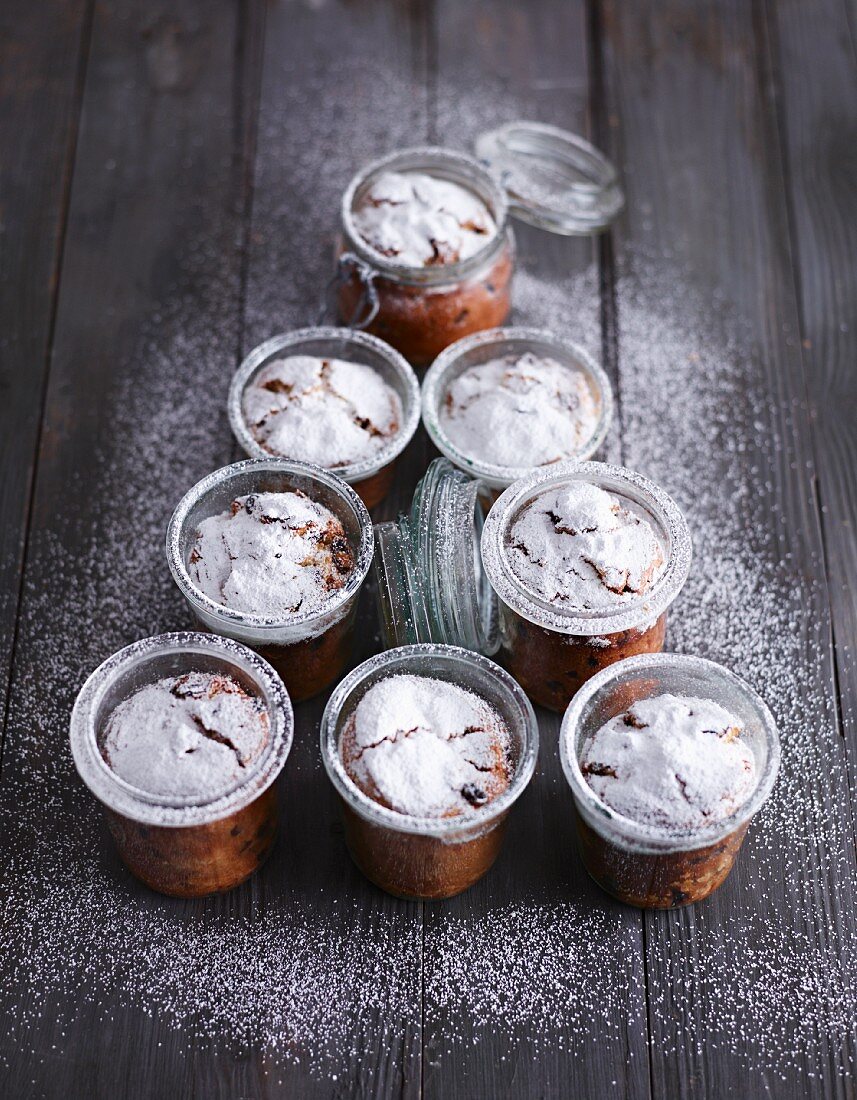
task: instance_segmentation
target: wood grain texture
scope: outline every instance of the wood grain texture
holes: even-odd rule
[[[187,614],[172,592],[162,553],[163,526],[178,496],[195,479],[227,459],[232,446],[223,414],[198,431],[193,400],[173,408],[175,373],[210,375],[210,388],[223,394],[235,360],[239,308],[240,236],[243,178],[238,89],[236,8],[230,3],[119,3],[100,3],[95,15],[65,245],[50,378],[41,441],[14,678],[18,689],[10,707],[3,791],[4,851],[20,874],[32,874],[27,828],[75,835],[70,820],[95,808],[80,805],[67,754],[67,715],[84,674],[121,645],[156,631],[187,624]],[[107,987],[79,995],[59,985],[50,1008],[24,1029],[5,1032],[3,1055],[7,1076],[36,1096],[194,1095],[194,1064],[181,1037]],[[126,451],[121,426],[136,410],[188,439],[187,452],[167,469],[157,444],[145,458]],[[259,1064],[236,1057],[228,1094],[257,1094]],[[38,691],[45,670],[65,685],[50,704]],[[165,912],[161,899],[139,888],[134,902],[153,914]],[[120,888],[126,879],[104,835],[105,866]],[[181,919],[206,919],[201,906],[190,903],[172,910]],[[29,800],[26,793],[48,775],[45,797]],[[127,536],[115,542],[117,513],[126,515]],[[85,849],[72,849],[83,880],[87,871]],[[7,1003],[16,1002],[15,989],[6,988]]]
[[[82,0],[78,3],[6,4],[0,14],[0,148],[4,149],[0,174],[0,330],[3,334],[0,361],[0,553],[0,715],[5,711],[32,481],[49,359],[49,349],[58,281],[58,270],[90,29],[90,4]]]
[[[786,201],[763,23],[745,3],[623,5],[603,4],[604,58],[613,153],[623,166],[629,204],[620,231],[619,267],[628,284],[644,282],[653,270],[677,271],[708,308],[707,322],[726,347],[729,332],[740,331],[745,392],[765,394],[757,426],[742,427],[742,413],[735,408],[736,435],[742,436],[741,456],[722,474],[750,488],[755,516],[765,517],[749,533],[765,548],[758,551],[801,593],[792,629],[810,712],[796,731],[777,698],[770,698],[786,737],[810,737],[824,765],[805,774],[801,805],[793,807],[808,843],[798,847],[781,882],[752,834],[740,869],[710,901],[687,912],[647,915],[647,965],[652,1017],[652,1083],[655,1096],[804,1096],[811,1079],[813,1095],[837,1096],[851,1087],[840,1078],[851,1053],[823,1033],[808,1049],[795,1052],[795,1064],[781,1075],[755,1063],[750,1050],[761,1026],[753,1023],[754,999],[732,1030],[714,1010],[699,960],[729,949],[727,928],[784,928],[787,938],[806,936],[820,955],[853,934],[854,855],[848,808],[828,780],[846,769],[842,742],[833,734],[825,703],[834,691],[829,607],[814,479],[813,446],[798,331],[798,306],[789,245]],[[637,402],[635,435],[625,437],[626,463],[644,470],[675,492],[692,513],[711,497],[706,484],[697,495],[658,436],[663,429],[655,404],[646,402],[647,381],[623,355],[619,336],[621,384],[625,401]],[[830,832],[842,847],[832,854],[814,839],[814,812],[837,824]],[[619,286],[619,330],[626,304]],[[708,654],[731,664],[729,651]]]
[[[374,1],[359,4],[335,3],[317,7],[294,2],[273,5],[268,10],[259,109],[258,138],[247,267],[243,352],[276,333],[316,324],[334,264],[341,195],[352,175],[370,160],[402,146],[424,143],[427,136],[427,104],[425,12],[421,3],[391,4]],[[355,1030],[354,1053],[339,1086],[324,1078],[310,1079],[303,1067],[271,1055],[281,1095],[306,1097],[338,1095],[411,1097],[419,1095],[421,1074],[420,989],[419,951],[422,905],[390,898],[366,881],[352,864],[344,843],[338,803],[320,761],[318,727],[327,693],[297,708],[295,744],[290,762],[282,832],[289,838],[280,881],[290,884],[290,903],[299,912],[312,912],[324,926],[347,937],[355,931],[371,936],[380,922],[394,926],[397,939],[414,942],[414,983],[410,991],[411,1019],[393,1020],[368,1007],[350,1022]],[[407,506],[428,461],[428,443],[423,429],[399,461],[392,495],[375,509],[375,519],[391,518]],[[361,660],[381,648],[374,605],[369,590],[362,601],[358,656]],[[401,980],[392,968],[385,978],[391,983]],[[358,1033],[371,1036],[372,1042],[358,1041]]]
[[[836,655],[841,726],[852,755],[855,749],[857,705],[857,482],[857,386],[854,379],[857,360],[857,145],[857,56],[847,6],[838,0],[812,5],[790,2],[767,6],[788,194],[791,232],[799,298],[803,357],[811,409]],[[806,57],[824,58],[810,80],[802,74]]]
[[[314,323],[332,263],[339,195],[355,169],[386,150],[430,141],[469,150],[478,131],[514,117],[533,117],[588,134],[620,162],[629,202],[620,227],[594,244],[516,228],[522,270],[548,282],[598,267],[598,292],[581,307],[587,332],[601,324],[604,357],[618,393],[620,415],[602,456],[644,470],[700,517],[716,494],[694,487],[661,437],[670,418],[647,393],[649,380],[624,331],[640,283],[677,272],[703,303],[714,341],[741,332],[746,397],[764,395],[758,427],[735,409],[735,445],[718,474],[737,477],[758,510],[760,553],[797,599],[790,623],[809,695],[805,726],[796,732],[771,698],[788,734],[810,738],[834,779],[853,773],[857,671],[855,439],[855,63],[853,6],[842,0],[664,2],[457,0],[206,0],[108,0],[95,8],[90,46],[85,3],[3,12],[0,139],[15,155],[3,164],[1,278],[17,287],[0,308],[5,327],[0,419],[0,684],[21,596],[1,791],[4,874],[33,875],[48,900],[29,838],[54,831],[89,889],[104,883],[133,913],[194,929],[298,915],[335,936],[387,934],[412,948],[407,976],[380,973],[381,996],[346,1020],[352,1052],[347,1074],[314,1070],[305,1045],[279,1052],[221,1031],[206,1036],[127,1002],[119,984],[52,981],[41,1002],[0,963],[0,1012],[10,1021],[0,1041],[0,1093],[36,1097],[564,1097],[853,1097],[853,1036],[838,1046],[823,1032],[781,1073],[758,1064],[751,1044],[767,1025],[750,1006],[729,1035],[699,968],[737,932],[761,938],[781,926],[822,953],[856,941],[854,828],[847,796],[809,771],[803,803],[834,823],[842,848],[824,853],[803,808],[795,811],[805,838],[781,865],[752,833],[738,869],[715,897],[691,911],[645,916],[611,902],[585,878],[573,846],[571,804],[556,752],[558,718],[540,714],[541,756],[533,786],[516,809],[497,867],[467,894],[444,905],[399,902],[372,888],[351,864],[316,742],[324,697],[298,707],[296,741],[281,788],[283,842],[261,874],[227,898],[169,903],[135,885],[85,816],[93,810],[66,755],[67,716],[81,678],[122,643],[189,622],[163,563],[162,530],[179,494],[204,473],[239,456],[223,411],[230,375],[244,353],[274,332]],[[451,943],[474,944],[492,915],[525,913],[517,948],[527,966],[527,920],[544,911],[592,921],[592,952],[609,925],[615,954],[603,968],[629,996],[606,1021],[560,1007],[556,1032],[476,1018],[432,993]],[[434,451],[420,428],[377,519],[405,509]],[[361,606],[360,657],[380,647],[370,591]],[[26,521],[36,439],[40,437],[30,532]],[[10,879],[0,876],[0,940],[3,936]],[[88,57],[78,141],[74,98]],[[582,936],[579,923],[568,935],[569,973]],[[840,739],[824,703],[839,698]],[[729,646],[705,654],[732,665]]]
[[[453,1],[436,5],[436,107],[432,115],[438,143],[471,151],[478,133],[515,118],[533,118],[585,134],[590,134],[591,91],[587,11],[584,3],[475,3],[464,6]],[[582,997],[580,1016],[570,1015],[548,1038],[537,1027],[471,1020],[459,1006],[437,1006],[426,998],[424,1087],[427,1098],[487,1096],[515,1098],[559,1096],[599,1097],[615,1093],[632,1099],[649,1095],[642,952],[642,923],[640,913],[606,902],[619,946],[615,960],[615,982],[634,991],[616,1033],[604,1031],[593,1044],[580,1039],[590,1028]],[[571,927],[572,913],[605,908],[605,899],[582,870],[575,847],[570,797],[558,756],[558,716],[539,711],[540,753],[535,779],[512,815],[503,853],[489,875],[460,898],[426,908],[426,986],[431,982],[451,929],[465,928],[473,943],[494,914],[530,906],[549,926],[553,907],[569,907],[567,955],[571,961],[580,932]],[[597,246],[589,239],[562,238],[513,222],[519,251],[518,266],[540,279],[569,279],[597,264]],[[621,442],[618,424],[599,457],[619,459]],[[586,330],[597,326],[598,296],[580,308],[593,310],[596,316],[579,316]],[[517,947],[524,968],[528,952],[541,949],[522,935]],[[514,304],[511,324],[528,320]],[[563,935],[554,927],[549,935],[561,941]]]

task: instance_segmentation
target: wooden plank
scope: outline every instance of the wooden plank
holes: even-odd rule
[[[721,660],[755,683],[773,708],[784,737],[784,763],[774,802],[752,831],[737,871],[712,900],[691,910],[646,918],[653,1094],[660,1096],[836,1096],[847,1093],[853,1037],[835,1011],[854,997],[845,948],[853,939],[854,853],[847,807],[842,800],[847,764],[829,705],[834,691],[829,603],[814,482],[813,450],[799,343],[797,298],[790,264],[784,183],[773,108],[765,27],[746,3],[621,5],[609,0],[602,5],[604,65],[614,153],[623,164],[630,200],[620,234],[619,343],[627,463],[649,473],[675,494],[688,513],[697,548],[693,575],[673,614],[669,644]],[[827,63],[820,54],[801,62],[802,71]],[[647,334],[661,355],[644,347]]]
[[[0,364],[0,522],[0,714],[5,714],[8,678],[12,656],[33,471],[49,358],[49,350],[64,226],[90,26],[90,4],[81,0],[77,3],[5,4],[0,15],[0,144],[4,152],[0,174],[0,284],[5,288],[0,305],[0,326],[3,336]]]
[[[608,902],[583,872],[576,854],[569,792],[558,761],[558,716],[540,712],[540,762],[531,788],[513,812],[503,854],[487,877],[460,898],[426,909],[425,1095],[438,1097],[643,1096],[649,1095],[641,915]],[[437,4],[436,131],[440,143],[470,150],[479,132],[515,118],[532,118],[587,134],[592,109],[586,4],[481,3],[464,6],[451,2]],[[513,322],[558,330],[600,352],[600,292],[593,241],[558,237],[515,224],[521,270],[513,300]],[[603,456],[619,460],[621,443],[618,423]],[[570,288],[571,297],[585,284],[586,292],[557,309],[557,286]],[[593,946],[593,938],[602,938],[601,951]]]
[[[786,165],[790,220],[799,296],[803,357],[811,407],[836,656],[841,729],[850,747],[857,736],[857,651],[852,641],[857,637],[857,486],[854,475],[857,464],[857,380],[853,369],[857,355],[857,224],[857,151],[845,136],[857,126],[857,61],[847,7],[838,0],[826,0],[809,8],[793,1],[767,8],[768,24],[772,40],[781,132]],[[824,58],[810,80],[801,75],[805,57]]]
[[[168,995],[146,999],[147,983],[180,976],[168,955],[152,968],[146,957],[218,920],[225,903],[171,904],[140,888],[118,867],[95,806],[79,786],[67,749],[68,710],[83,676],[115,648],[147,633],[188,624],[162,559],[163,526],[179,494],[200,475],[227,459],[232,448],[222,406],[237,350],[241,220],[244,184],[243,83],[253,76],[235,69],[238,28],[234,4],[187,1],[141,5],[119,1],[97,7],[84,97],[36,488],[2,790],[4,831],[2,999],[6,1016],[0,1070],[16,1095],[63,1096],[193,1095],[193,1035],[179,1032],[167,1009]],[[232,1061],[229,1094],[257,1094],[265,1067],[259,1058]],[[248,912],[259,897],[259,885],[234,899],[235,913]]]
[[[355,6],[344,2],[318,6],[289,3],[272,6],[267,15],[243,335],[243,351],[281,331],[315,324],[333,268],[340,196],[351,177],[365,162],[397,147],[423,143],[427,136],[425,12],[421,3],[391,4],[375,0]],[[421,1039],[420,1016],[422,906],[387,897],[368,883],[353,866],[345,848],[335,797],[318,758],[317,730],[326,695],[298,707],[295,744],[289,766],[302,777],[299,790],[292,789],[284,805],[284,833],[289,839],[280,882],[289,884],[288,905],[299,912],[310,912],[330,936],[378,943],[391,936],[410,957],[402,974],[397,952],[379,979],[376,994],[363,1005],[343,999],[339,1007],[349,1040],[318,1077],[308,1074],[306,1064],[269,1053],[270,1081],[283,1096],[324,1097],[341,1088],[342,1095],[417,1096],[420,1088]],[[428,440],[422,429],[399,463],[392,495],[376,509],[376,518],[390,518],[407,506],[428,461]],[[362,657],[380,649],[374,605],[367,592],[360,609]],[[199,1081],[207,1081],[208,1067],[204,1067]]]

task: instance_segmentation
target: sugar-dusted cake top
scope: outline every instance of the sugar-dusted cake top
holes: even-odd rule
[[[439,417],[444,432],[457,449],[473,460],[503,467],[539,466],[574,457],[592,436],[598,422],[599,408],[587,377],[582,371],[548,358],[527,352],[494,359],[468,368],[450,382],[443,399]]]
[[[402,420],[402,403],[396,391],[371,367],[363,364],[308,355],[297,355],[272,361],[259,372],[245,390],[242,403],[245,420],[254,438],[268,452],[332,469],[368,458],[380,451],[398,431]]]
[[[678,830],[715,824],[735,811],[748,799],[756,784],[755,758],[744,736],[740,721],[713,700],[665,694],[638,701],[605,724],[584,744],[580,764],[584,778],[600,800],[620,814],[641,823]]]
[[[202,672],[193,672],[176,677],[165,678],[140,688],[120,704],[109,717],[100,746],[102,755],[113,772],[126,782],[153,795],[181,797],[208,796],[222,791],[242,776],[268,742],[269,718],[263,702],[247,694],[231,676]]]
[[[510,770],[507,757],[508,727],[495,709],[480,696],[455,684],[428,677],[400,674],[377,681],[364,695],[346,723],[339,746],[345,767],[356,784],[374,800],[398,812],[420,817],[445,817],[473,811],[493,800],[508,787]]]
[[[617,496],[584,480],[573,479],[545,490],[521,511],[510,526],[507,553],[512,570],[524,587],[546,601],[574,611],[614,608],[648,591],[665,566],[664,551],[650,521]]]
[[[466,259],[480,251],[497,232],[496,224],[487,206],[474,192],[454,182],[420,172],[385,172],[372,183],[353,214],[355,228],[364,241],[379,253],[413,267],[450,264]]]
[[[258,493],[235,498],[230,509],[201,522],[188,564],[188,574],[200,590],[218,604],[247,613],[286,620],[299,614],[322,610],[332,595],[345,585],[355,566],[354,555],[341,521],[328,509],[299,490],[280,493]]]

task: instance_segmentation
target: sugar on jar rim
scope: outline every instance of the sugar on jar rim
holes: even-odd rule
[[[499,599],[526,620],[552,631],[570,635],[603,636],[634,628],[641,629],[654,623],[676,598],[688,576],[692,552],[690,533],[679,507],[668,494],[651,480],[632,470],[602,462],[578,462],[572,460],[537,469],[508,487],[491,507],[481,537],[482,563],[489,580]],[[507,552],[509,527],[525,508],[550,488],[574,480],[584,480],[623,498],[653,522],[666,554],[666,565],[647,591],[614,607],[591,609],[566,608],[543,599],[526,587],[513,569]]]
[[[373,364],[366,364],[392,387],[402,402],[402,422],[395,433],[381,448],[365,458],[334,467],[326,467],[350,484],[356,484],[372,476],[396,459],[412,439],[420,420],[420,397],[419,382],[413,369],[403,356],[388,344],[372,334],[345,327],[316,326],[299,329],[276,335],[254,347],[245,358],[233,377],[229,390],[227,409],[232,431],[240,445],[250,457],[261,459],[283,457],[268,450],[253,436],[244,414],[244,394],[257,376],[274,358],[278,358],[285,352],[290,355],[308,354],[319,355],[318,346],[329,342],[331,348],[340,348],[323,354],[332,358],[343,358],[345,345],[351,345],[346,351],[359,355],[360,351],[368,352],[385,363],[396,383],[386,378],[382,370]],[[310,352],[301,350],[308,345],[317,349]],[[347,361],[363,362],[356,358]]]
[[[359,590],[371,566],[374,550],[373,525],[366,506],[351,486],[333,472],[313,464],[282,458],[245,459],[214,471],[196,483],[180,500],[169,522],[166,535],[166,554],[169,567],[176,584],[192,607],[209,621],[228,631],[240,632],[243,640],[253,638],[252,644],[275,643],[279,632],[296,630],[328,618],[347,603]],[[294,476],[323,484],[345,507],[350,508],[360,531],[359,543],[353,547],[356,557],[354,568],[343,587],[329,595],[321,605],[285,618],[247,613],[219,604],[200,590],[190,578],[184,552],[185,533],[194,507],[231,479],[238,480],[253,474]]]
[[[532,704],[516,680],[507,672],[485,656],[461,647],[437,643],[419,643],[383,651],[360,664],[339,683],[327,703],[320,724],[320,747],[325,770],[336,791],[349,807],[370,823],[403,833],[434,837],[450,843],[469,839],[490,829],[523,793],[534,773],[539,743],[538,726]],[[519,757],[508,788],[484,807],[450,817],[421,817],[396,811],[378,803],[362,790],[349,775],[342,760],[339,743],[342,720],[347,718],[360,700],[353,701],[354,693],[365,683],[369,687],[390,675],[407,673],[438,678],[444,667],[454,670],[456,664],[467,667],[484,684],[500,687],[508,705],[516,711],[522,733]],[[478,687],[467,687],[479,695]],[[424,662],[435,667],[422,668]],[[461,681],[447,677],[453,684]]]
[[[144,638],[123,647],[101,663],[88,677],[76,697],[70,724],[70,745],[79,776],[97,799],[111,810],[141,824],[172,828],[209,824],[241,810],[271,786],[283,768],[292,746],[294,722],[291,700],[278,674],[261,656],[235,640],[204,632],[182,631]],[[188,659],[184,672],[199,671],[194,655],[221,662],[224,670],[237,669],[258,689],[268,716],[269,734],[267,744],[245,773],[210,796],[177,796],[153,794],[122,779],[104,759],[99,743],[102,722],[109,716],[101,713],[107,694],[121,679],[161,658]]]
[[[609,665],[587,681],[571,700],[561,722],[559,744],[562,767],[572,792],[577,810],[585,822],[608,841],[637,854],[663,854],[697,850],[717,843],[732,834],[754,816],[769,797],[778,773],[781,756],[780,741],[775,721],[767,705],[754,689],[729,669],[706,658],[673,653],[653,653],[635,656]],[[603,802],[585,780],[580,765],[581,740],[587,735],[586,721],[597,697],[634,678],[676,676],[676,682],[669,684],[667,690],[713,700],[733,712],[764,750],[764,761],[752,793],[728,816],[711,825],[681,830],[640,822],[621,814]]]
[[[478,270],[504,246],[511,234],[508,224],[508,199],[505,191],[495,176],[475,157],[444,147],[426,146],[399,150],[371,162],[354,175],[343,193],[341,204],[341,219],[348,246],[360,259],[381,273],[399,281],[419,285],[433,285],[455,283]],[[428,267],[412,265],[377,251],[359,233],[354,221],[356,206],[371,183],[385,171],[413,171],[424,170],[427,174],[459,184],[477,195],[488,208],[495,222],[496,232],[472,255],[463,260]]]
[[[518,327],[501,327],[472,334],[447,347],[435,360],[425,375],[422,386],[422,419],[428,433],[439,450],[459,468],[482,481],[492,489],[503,489],[542,466],[502,466],[482,461],[465,452],[450,439],[443,427],[440,414],[450,383],[471,367],[483,364],[491,358],[534,351],[540,355],[557,359],[564,365],[583,373],[598,404],[598,418],[591,434],[582,447],[565,461],[587,461],[602,444],[609,430],[613,414],[613,397],[611,384],[605,372],[590,354],[577,344],[546,330]]]

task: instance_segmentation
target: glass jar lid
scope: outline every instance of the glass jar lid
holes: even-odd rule
[[[400,515],[399,520],[375,525],[376,554],[374,563],[382,632],[386,648],[424,642],[436,642],[458,645],[490,656],[499,646],[498,612],[496,598],[482,566],[480,544],[485,515],[479,496],[479,483],[454,467],[446,458],[434,459],[417,487],[409,513]]]
[[[510,212],[522,221],[561,235],[586,235],[603,230],[614,220],[624,206],[624,197],[614,165],[607,157],[585,139],[561,128],[530,121],[513,121],[479,136],[475,145],[477,156],[499,179],[506,192]]]

